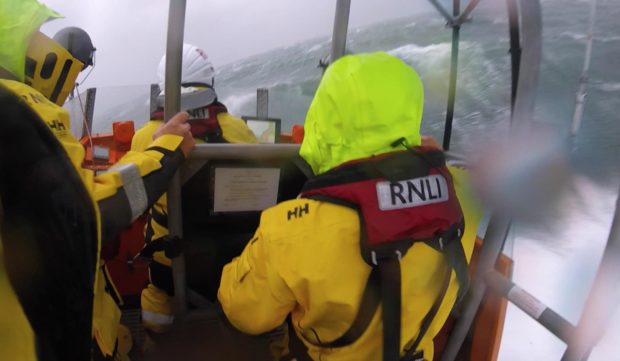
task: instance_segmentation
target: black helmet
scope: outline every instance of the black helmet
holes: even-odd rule
[[[76,27],[68,27],[63,29],[62,29],[54,35],[53,39],[61,45],[71,53],[71,55],[83,63],[85,68],[93,64],[93,57],[96,49],[93,45],[90,37],[87,32],[80,28]]]

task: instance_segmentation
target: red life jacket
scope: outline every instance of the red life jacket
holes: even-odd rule
[[[360,244],[361,256],[373,269],[368,281],[357,317],[347,332],[337,340],[319,345],[323,347],[342,347],[350,344],[359,338],[371,321],[379,302],[383,298],[384,332],[384,360],[398,360],[400,351],[400,260],[415,242],[423,242],[445,255],[447,265],[454,270],[460,285],[459,298],[463,295],[469,283],[466,257],[461,242],[464,229],[464,218],[443,153],[433,148],[416,147],[405,151],[395,152],[347,163],[309,180],[302,190],[301,196],[346,206],[358,210],[360,222]],[[449,284],[451,272],[447,272],[442,292],[425,318],[418,336],[409,346],[406,355],[413,360],[418,345],[439,308]]]
[[[208,106],[207,107],[207,118],[190,119],[188,123],[190,126],[190,131],[194,138],[201,139],[209,143],[229,143],[224,139],[222,130],[217,119],[217,115],[228,111],[225,105],[217,101],[216,101]],[[163,110],[159,110],[151,114],[151,119],[158,120],[163,120],[164,116]]]

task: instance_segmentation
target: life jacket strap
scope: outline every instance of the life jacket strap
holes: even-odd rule
[[[171,258],[171,259],[177,257],[182,254],[183,250],[183,243],[181,239],[177,236],[172,237],[170,236],[164,236],[145,244],[143,248],[134,258],[134,260],[139,258],[151,261],[155,252],[164,251],[166,257]]]
[[[380,274],[380,281],[382,305],[383,337],[383,361],[400,361],[401,319],[401,276],[400,259],[393,257],[379,260],[377,268]]]

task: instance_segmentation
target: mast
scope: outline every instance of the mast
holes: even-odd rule
[[[330,63],[334,62],[345,54],[346,50],[346,42],[350,12],[351,0],[337,0],[332,39],[332,45],[330,59]]]
[[[587,89],[589,80],[588,76],[590,65],[592,49],[594,26],[596,14],[596,0],[591,0],[590,5],[589,26],[587,36],[586,51],[583,68],[579,81],[579,86],[576,94],[575,109],[573,117],[570,135],[573,139],[577,134],[581,125],[587,93]]]

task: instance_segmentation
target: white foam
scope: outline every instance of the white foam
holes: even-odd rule
[[[579,318],[597,270],[609,233],[618,187],[609,188],[603,187],[584,177],[576,177],[573,182],[573,191],[566,196],[557,215],[558,227],[553,227],[553,232],[534,232],[526,234],[518,231],[515,238],[514,257],[515,264],[513,280],[518,284],[571,322],[576,323]],[[566,345],[511,304],[508,309],[500,351],[499,360],[506,361],[535,360],[559,360],[565,349]],[[611,355],[618,354],[620,345],[607,341],[599,351],[596,360],[612,360]],[[608,332],[607,339],[613,338],[618,339],[618,326]]]
[[[610,36],[606,37],[596,36],[596,33],[593,40],[603,42],[605,43],[608,42],[620,41],[620,36]]]
[[[248,93],[244,93],[240,95],[231,95],[226,97],[222,101],[226,106],[231,114],[237,115],[243,113],[243,109],[248,103],[255,102],[256,92],[250,92]]]
[[[603,83],[595,85],[596,88],[603,91],[610,92],[620,91],[620,82],[612,82],[608,83]]]
[[[566,37],[568,37],[576,41],[583,41],[587,39],[587,35],[584,33],[580,33],[568,31],[565,31],[560,34],[560,35]]]
[[[396,56],[404,60],[413,61],[418,61],[422,60],[427,61],[435,61],[440,59],[444,59],[450,56],[451,44],[447,42],[443,43],[433,44],[425,46],[421,46],[414,44],[408,44],[388,51],[389,54]]]
[[[321,42],[317,44],[316,44],[310,48],[306,51],[306,54],[308,54],[315,51],[320,50],[325,44],[325,42]]]

